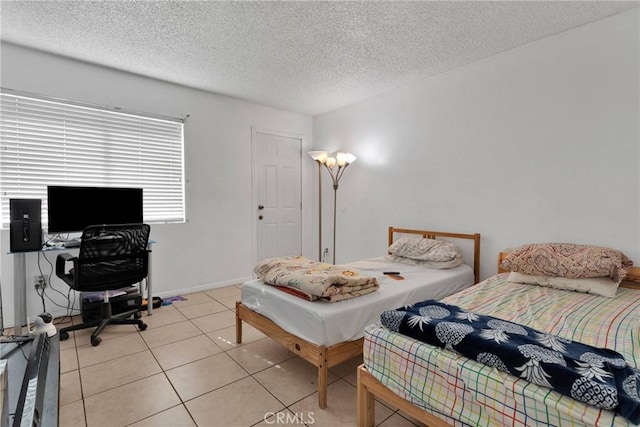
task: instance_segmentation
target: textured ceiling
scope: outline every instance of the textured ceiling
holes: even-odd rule
[[[3,1],[0,5],[2,40],[85,61],[310,115],[327,112],[394,88],[638,6],[638,2],[553,1],[515,2],[450,2],[414,1],[347,2],[143,1]]]

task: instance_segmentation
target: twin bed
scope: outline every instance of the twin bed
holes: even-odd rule
[[[360,270],[364,274],[375,277],[380,286],[377,291],[355,298],[333,303],[321,301],[306,301],[265,284],[258,280],[243,283],[241,301],[236,302],[236,339],[239,344],[242,340],[242,321],[248,323],[318,368],[318,401],[320,409],[327,406],[327,380],[329,368],[362,354],[364,330],[367,326],[378,322],[382,311],[428,299],[440,299],[460,291],[478,282],[480,261],[480,234],[467,234],[396,228],[390,227],[388,231],[388,242],[390,247],[398,236],[420,236],[431,239],[461,240],[468,242],[473,252],[473,268],[465,264],[449,269],[437,269],[388,261],[385,257],[377,258],[346,264],[351,268]],[[382,273],[391,271],[399,272],[404,280],[398,280]]]
[[[364,341],[363,364],[358,369],[358,426],[374,426],[374,396],[384,400],[429,426],[468,425],[508,425],[519,426],[542,425],[579,425],[592,426],[631,425],[627,420],[611,411],[596,408],[481,363],[389,330],[378,324],[366,327]],[[640,268],[631,268],[614,297],[610,298],[592,294],[510,282],[507,273],[503,272],[457,294],[444,298],[443,302],[462,307],[470,311],[489,315],[596,347],[613,349],[623,355],[629,365],[637,370],[640,366]],[[632,388],[635,395],[640,389],[640,372]],[[499,265],[505,255],[500,254]]]

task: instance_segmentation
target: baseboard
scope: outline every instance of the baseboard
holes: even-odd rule
[[[205,291],[244,283],[245,282],[254,279],[254,277],[248,277],[244,278],[240,278],[221,282],[210,283],[189,288],[181,289],[179,291],[175,290],[159,293],[154,292],[152,296],[157,296],[162,298],[187,294],[192,293]],[[55,319],[67,315],[67,309],[60,309],[56,311],[48,311]],[[5,322],[4,329],[6,329],[14,327],[14,322]],[[71,316],[82,314],[81,313],[80,309],[73,308]]]
[[[190,293],[201,292],[234,285],[238,285],[250,280],[254,279],[254,277],[249,277],[245,278],[241,278],[220,282],[210,283],[197,286],[189,288],[180,289],[179,291],[173,290],[168,291],[159,293],[154,292],[152,296],[158,296],[162,298],[175,296],[188,294]]]
[[[55,323],[55,319],[66,316],[68,311],[65,309],[60,309],[57,311],[48,311],[53,317]],[[6,330],[14,327],[15,323],[14,320],[10,322],[5,322],[4,326],[4,330]],[[78,309],[73,309],[70,316],[80,315],[81,311]],[[27,333],[29,332],[28,329],[33,325],[29,324],[31,325],[27,325]],[[29,317],[28,322],[33,320]],[[57,329],[57,324],[56,327]]]

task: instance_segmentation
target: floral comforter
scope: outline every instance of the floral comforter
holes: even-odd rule
[[[433,300],[428,300],[409,307],[384,312],[381,317],[382,324],[391,330],[442,348],[453,350],[464,356],[539,385],[550,388],[594,407],[613,411],[635,424],[640,423],[640,371],[628,365],[623,356],[615,351],[593,347],[493,317],[469,312],[458,307]]]
[[[301,293],[307,296],[310,301],[321,299],[331,302],[335,302],[364,295],[376,291],[379,286],[376,278],[362,275],[359,271],[334,265],[319,262],[300,256],[293,257],[280,257],[265,259],[255,266],[254,271],[264,283],[280,287],[289,288],[297,293]]]

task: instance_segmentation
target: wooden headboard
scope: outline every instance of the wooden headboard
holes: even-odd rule
[[[388,230],[388,246],[391,246],[394,240],[394,234],[411,234],[420,235],[424,238],[435,239],[438,237],[444,237],[458,239],[474,240],[474,263],[473,267],[475,282],[477,284],[480,280],[480,234],[478,233],[471,234],[457,233],[433,231],[396,228],[392,226]]]
[[[627,274],[625,278],[619,286],[629,288],[636,289],[640,289],[640,267],[632,267]],[[497,269],[498,273],[508,272],[510,270],[502,269],[501,264],[508,254],[508,252],[500,252],[498,256],[498,267]]]

